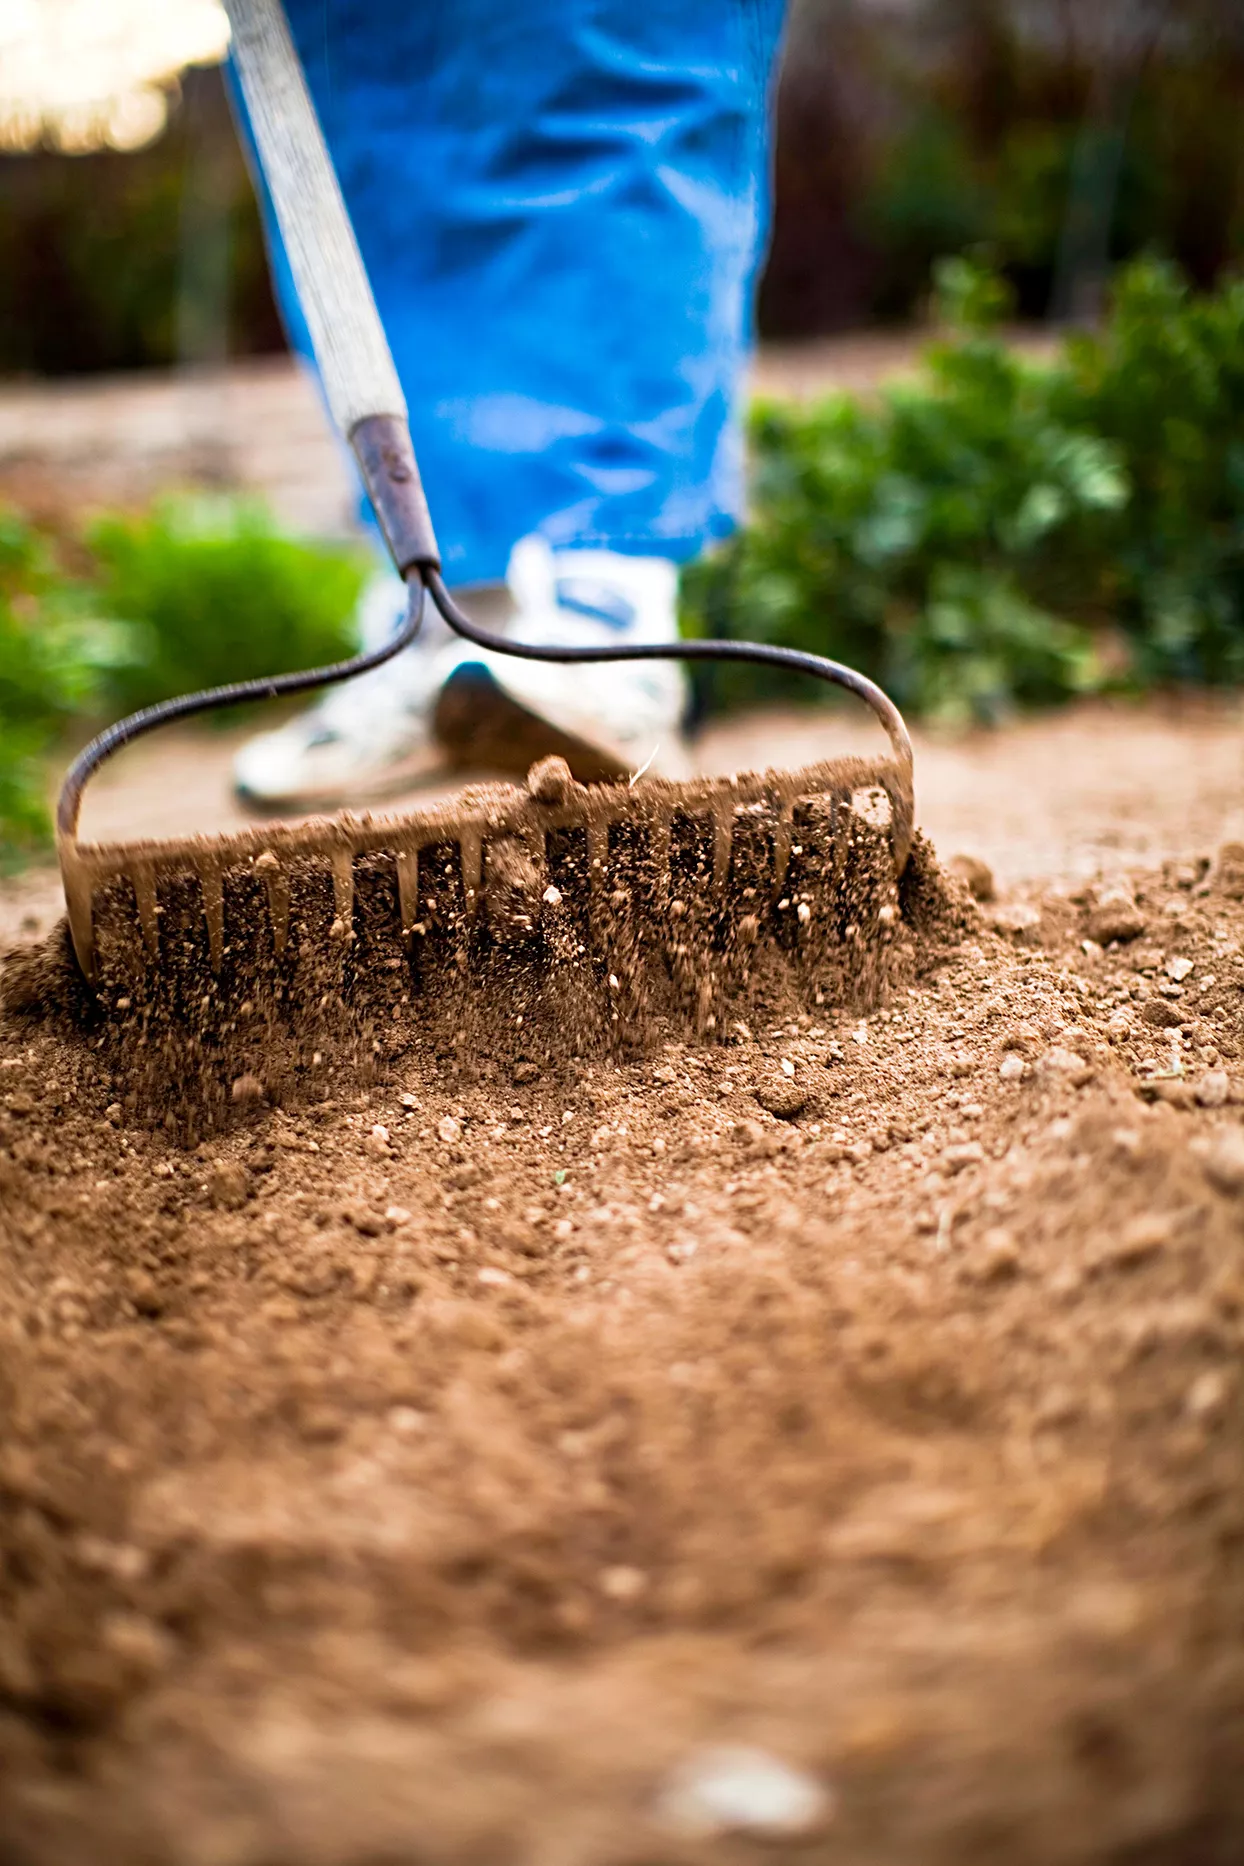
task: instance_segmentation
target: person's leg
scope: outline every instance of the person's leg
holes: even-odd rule
[[[616,628],[609,599],[577,601],[572,583],[610,584],[607,557],[679,563],[731,529],[742,497],[737,398],[750,335],[751,289],[766,226],[767,90],[780,24],[780,0],[669,0],[647,9],[629,0],[526,0],[518,7],[464,0],[447,9],[358,0],[286,0],[293,28],[410,405],[412,431],[450,580],[472,584],[502,578],[519,541],[539,537],[555,555],[537,575],[535,547],[526,547],[526,587],[541,584],[542,628]],[[673,576],[621,564],[619,610],[656,600],[650,632],[673,629]],[[621,669],[605,670],[616,694]]]

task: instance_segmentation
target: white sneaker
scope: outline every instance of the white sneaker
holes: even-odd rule
[[[293,805],[319,805],[376,798],[414,778],[431,760],[430,714],[439,684],[437,666],[449,635],[429,601],[425,605],[423,625],[415,643],[395,660],[357,678],[326,689],[321,700],[280,727],[252,738],[236,754],[233,768],[235,793],[244,804],[266,812]],[[393,571],[381,571],[365,588],[358,611],[359,636],[363,648],[379,647],[399,627],[408,607],[406,587]]]
[[[688,695],[684,671],[677,661],[567,665],[518,659],[455,640],[446,651],[433,723],[437,739],[461,764],[480,764],[521,774],[537,759],[555,752],[565,757],[577,779],[587,782],[630,777],[641,771],[669,777],[685,776],[690,768],[681,729]],[[511,556],[506,581],[515,606],[505,634],[530,645],[605,646],[677,641],[677,568],[666,559],[632,557],[604,550],[553,551],[544,539],[534,535],[519,542]]]
[[[234,783],[239,799],[257,809],[376,800],[430,774],[438,752],[459,765],[523,774],[532,762],[553,752],[564,756],[581,782],[626,777],[642,769],[673,777],[688,771],[681,726],[686,703],[686,680],[677,661],[570,666],[523,661],[474,647],[449,631],[428,600],[421,635],[405,654],[368,674],[334,687],[308,712],[246,743],[234,761]],[[523,539],[512,554],[505,591],[496,586],[459,592],[465,612],[487,630],[533,644],[580,645],[677,640],[677,568],[665,559],[629,557],[607,551],[553,552],[542,538]],[[405,611],[405,586],[390,572],[370,583],[360,606],[360,636],[365,646],[377,646],[393,632]]]

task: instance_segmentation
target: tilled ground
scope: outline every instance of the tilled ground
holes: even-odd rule
[[[0,1858],[17,1866],[395,1866],[399,1862],[606,1866],[786,1858],[878,1866],[979,1862],[1229,1862],[1244,1850],[1244,1122],[1244,850],[1132,876],[1129,889],[990,906],[920,954],[918,970],[870,1015],[813,1008],[697,1048],[672,1040],[636,1060],[580,1059],[555,1070],[413,1050],[383,1084],[287,1112],[244,1100],[233,1130],[189,1150],[125,1113],[124,1086],[88,1046],[24,1019],[0,1020]]]

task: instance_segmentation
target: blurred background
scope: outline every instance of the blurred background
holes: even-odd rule
[[[915,713],[963,723],[1077,695],[1244,680],[1244,86],[1244,7],[1227,0],[793,0],[777,104],[775,229],[760,290],[750,525],[684,582],[686,627],[812,645],[862,664]],[[310,387],[288,356],[267,278],[259,221],[221,80],[228,28],[213,0],[0,0],[0,860],[19,860],[47,842],[48,759],[100,718],[169,690],[326,659],[346,645],[362,566],[345,474]],[[709,708],[741,697],[723,681],[701,693]]]
[[[786,340],[911,322],[927,312],[933,261],[945,254],[985,248],[1014,288],[1017,313],[1031,321],[1096,316],[1111,267],[1142,252],[1173,258],[1196,285],[1208,288],[1244,249],[1244,12],[1234,0],[812,0],[794,0],[777,103],[774,235],[759,302],[761,335]],[[0,25],[0,374],[50,376],[151,368],[280,352],[283,336],[266,280],[258,218],[226,103],[219,64],[228,32],[213,0],[2,0]]]

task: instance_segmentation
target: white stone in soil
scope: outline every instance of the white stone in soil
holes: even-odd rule
[[[797,1835],[818,1827],[832,1816],[835,1801],[830,1790],[816,1779],[763,1750],[744,1746],[722,1746],[703,1749],[684,1760],[671,1774],[658,1794],[655,1811],[659,1823],[671,1832],[689,1838],[708,1838],[734,1832],[781,1837]]]

